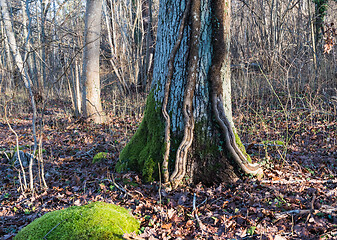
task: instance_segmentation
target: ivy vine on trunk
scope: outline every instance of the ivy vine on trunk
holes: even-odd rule
[[[163,174],[164,184],[169,188],[176,188],[184,184],[202,182],[206,184],[212,184],[218,182],[231,182],[241,177],[241,173],[252,174],[261,177],[263,172],[259,165],[252,163],[242,144],[234,126],[232,118],[231,103],[229,42],[230,44],[230,0],[194,0],[178,1],[162,0],[160,5],[152,88],[147,100],[147,104],[143,120],[136,133],[120,154],[120,159],[116,166],[117,171],[134,170],[140,172],[146,181],[151,181],[159,178],[159,174]]]

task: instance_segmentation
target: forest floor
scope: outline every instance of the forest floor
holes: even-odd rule
[[[329,113],[305,109],[293,111],[287,115],[279,111],[267,110],[263,113],[250,112],[236,113],[235,119],[240,135],[254,161],[262,164],[266,175],[261,181],[248,177],[229,185],[223,184],[207,187],[200,184],[168,192],[159,187],[159,183],[145,184],[136,173],[118,174],[113,171],[120,151],[130,138],[141,121],[140,117],[125,116],[121,117],[111,116],[109,122],[101,125],[79,122],[69,118],[65,118],[61,107],[55,106],[45,112],[43,130],[43,143],[46,181],[48,186],[46,190],[36,190],[34,196],[24,195],[19,191],[18,166],[3,155],[0,160],[0,236],[4,239],[12,239],[19,230],[46,212],[95,201],[103,201],[120,205],[129,209],[141,222],[140,239],[337,239],[337,116]],[[9,117],[9,122],[17,134],[23,151],[30,151],[33,141],[31,130],[31,115],[23,113]],[[14,151],[16,143],[15,135],[11,132],[5,121],[0,119],[0,151]],[[97,164],[92,162],[94,155],[99,152],[109,152],[105,159]],[[38,171],[34,166],[35,182],[39,184]]]

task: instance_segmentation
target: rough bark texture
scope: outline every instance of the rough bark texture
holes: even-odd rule
[[[170,57],[168,64],[168,74],[167,79],[165,85],[165,89],[163,102],[162,107],[162,113],[165,119],[165,150],[163,164],[162,166],[164,178],[164,183],[167,183],[169,181],[168,160],[170,153],[170,145],[171,147],[170,135],[171,119],[167,111],[167,107],[169,96],[171,84],[174,72],[174,63],[178,49],[179,49],[181,42],[183,38],[183,33],[188,15],[189,9],[190,11],[191,0],[189,0],[185,8],[183,16],[181,21],[177,40],[171,52]],[[177,166],[180,167],[182,159],[181,161],[176,161],[176,169],[177,171]],[[178,174],[176,170],[172,175]]]
[[[117,169],[122,170],[132,169],[143,173],[147,180],[152,180],[157,177],[159,172],[158,163],[161,164],[167,143],[164,139],[165,133],[165,121],[161,111],[163,104],[168,114],[170,126],[168,169],[170,174],[170,185],[175,188],[183,183],[202,182],[209,184],[217,182],[230,182],[238,178],[238,166],[245,167],[241,162],[234,161],[233,154],[238,154],[235,142],[240,142],[233,125],[231,113],[229,45],[230,35],[229,36],[230,5],[229,1],[192,0],[188,22],[181,32],[180,30],[185,9],[188,1],[178,1],[162,0],[160,6],[152,89],[142,124],[133,138],[121,153]],[[179,38],[182,38],[175,56],[172,77],[170,69],[170,58]],[[232,135],[226,136],[224,129],[216,119],[216,115],[220,116],[221,121],[229,126]],[[212,97],[216,99],[217,108],[212,107]],[[169,90],[165,89],[168,80],[170,81]],[[152,165],[154,168],[141,167]],[[144,138],[143,133],[150,133]],[[217,103],[219,98],[222,103]],[[245,155],[239,149],[240,154]],[[153,125],[149,123],[153,121]]]
[[[100,45],[101,18],[102,10],[102,0],[87,0],[86,12],[85,27],[85,45],[84,52],[83,73],[82,78],[83,86],[82,107],[83,115],[97,123],[102,123],[104,119],[102,106],[100,94],[101,90],[100,86],[99,67]]]

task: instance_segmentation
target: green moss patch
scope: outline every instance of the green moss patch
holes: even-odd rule
[[[268,140],[264,141],[262,141],[263,144],[267,146],[278,147],[284,146],[286,145],[283,141],[277,140],[274,141]]]
[[[106,152],[100,152],[96,154],[93,158],[92,163],[98,163],[106,159],[108,155],[108,153]]]
[[[233,132],[235,136],[235,141],[238,146],[243,154],[245,155],[249,163],[252,163],[252,161],[251,157],[247,153],[245,148],[241,141],[241,140],[236,131],[237,130],[233,128]]]
[[[50,212],[35,220],[30,224],[24,228],[16,235],[15,240],[39,240],[43,239],[64,240],[69,240],[88,239],[92,240],[123,239],[123,234],[138,231],[140,224],[133,216],[131,216],[127,209],[115,205],[102,202],[96,202],[83,206],[75,206],[62,210]]]
[[[132,170],[141,173],[145,181],[149,182],[158,179],[159,174],[158,163],[161,163],[163,159],[164,147],[164,129],[165,127],[164,122],[161,116],[161,107],[158,107],[156,101],[155,102],[153,91],[147,96],[147,102],[143,120],[136,132],[129,142],[121,152],[119,161],[116,165],[116,169],[118,172]]]

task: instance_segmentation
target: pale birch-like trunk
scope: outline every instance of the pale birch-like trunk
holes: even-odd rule
[[[102,9],[102,0],[87,0],[85,23],[85,42],[83,62],[83,66],[82,83],[83,87],[82,92],[82,107],[83,115],[87,118],[92,120],[96,123],[102,123],[104,120],[104,116],[102,107],[100,94],[101,92],[99,70],[100,44],[101,19]]]
[[[9,13],[6,0],[0,0],[0,5],[2,12],[4,26],[8,43],[13,54],[15,63],[20,73],[25,85],[29,93],[33,111],[32,130],[33,130],[34,144],[33,152],[35,153],[37,149],[36,126],[36,119],[37,113],[36,106],[32,89],[32,82],[28,74],[26,69],[20,52],[17,45],[13,29],[13,25]],[[33,158],[31,158],[29,163],[30,191],[34,191],[34,187],[33,170],[32,172],[33,164]]]
[[[189,1],[178,1],[162,0],[160,5],[152,87],[147,103],[143,121],[128,145],[121,151],[120,160],[116,167],[118,171],[132,169],[141,173],[147,182],[159,177],[158,165],[163,163],[163,167],[164,182],[168,182],[166,170],[170,176],[170,182],[174,188],[184,182],[203,182],[209,184],[217,182],[230,182],[238,178],[239,166],[247,173],[262,174],[261,170],[249,163],[247,159],[242,159],[238,162],[236,155],[247,155],[235,131],[231,109],[230,66],[229,50],[230,38],[230,0],[191,0],[191,7],[188,11],[188,19],[182,29],[181,26],[185,10],[188,6]],[[233,149],[233,137],[240,149],[238,154]],[[168,169],[165,169],[165,160],[163,161],[163,155],[169,155],[167,160]],[[163,111],[166,121],[162,115],[162,109],[165,105],[167,114]],[[168,118],[169,130],[164,130]],[[169,154],[165,150],[169,145]],[[168,93],[167,104],[165,98]],[[164,90],[169,86],[169,91]],[[173,63],[173,68],[169,67]]]
[[[78,61],[76,59],[75,62],[73,69],[72,78],[73,82],[72,87],[73,85],[73,90],[74,108],[75,116],[78,117],[80,116],[81,110],[81,96],[80,85],[80,81],[78,65]]]
[[[5,50],[6,54],[3,55],[4,66],[6,66],[9,71],[9,75],[7,72],[6,77],[7,81],[8,81],[6,85],[6,91],[10,89],[10,93],[13,89],[14,83],[14,78],[12,73],[14,72],[13,61],[9,46],[8,41],[3,41],[3,43]],[[5,30],[3,24],[2,25],[2,31],[3,37],[5,34]]]
[[[26,59],[28,67],[28,73],[32,80],[33,86],[34,84],[38,85],[37,82],[38,81],[34,82],[34,78],[36,81],[38,77],[36,68],[37,69],[35,61],[35,53],[30,51],[32,50],[31,46],[33,42],[31,32],[31,21],[29,7],[29,1],[27,0],[22,0],[21,3],[22,11],[22,15],[23,23],[22,21],[23,27],[23,35],[25,39],[24,49],[25,51],[25,55],[24,59]]]
[[[40,16],[41,16],[40,29],[39,28],[40,36],[40,52],[41,56],[40,60],[41,70],[41,77],[39,85],[40,91],[43,91],[45,85],[47,80],[46,77],[47,77],[46,72],[46,37],[45,30],[46,20],[46,16],[48,12],[50,5],[50,1],[40,0],[41,11]]]

